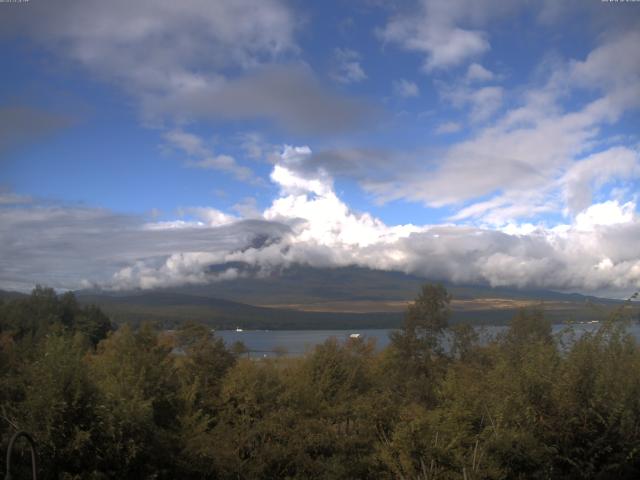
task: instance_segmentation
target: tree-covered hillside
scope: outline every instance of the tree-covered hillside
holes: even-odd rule
[[[640,474],[640,346],[625,330],[629,310],[623,306],[603,321],[597,331],[575,338],[565,331],[562,342],[551,334],[550,323],[539,310],[519,312],[504,335],[481,346],[472,327],[449,324],[450,296],[442,286],[425,285],[405,314],[403,328],[393,335],[389,347],[379,352],[368,339],[329,340],[305,356],[255,360],[244,358],[239,347],[224,345],[207,327],[190,322],[171,333],[156,330],[149,323],[135,329],[125,325],[115,330],[98,308],[79,306],[72,294],[57,295],[51,290],[38,288],[28,297],[0,302],[0,443],[4,450],[11,434],[20,429],[32,433],[41,456],[40,479],[512,479],[638,478]],[[14,478],[28,478],[26,454],[14,457]],[[451,350],[443,350],[438,339],[445,333],[453,338]]]

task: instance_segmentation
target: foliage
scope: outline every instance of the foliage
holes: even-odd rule
[[[365,337],[341,342],[331,339],[300,358],[283,353],[272,359],[249,359],[241,345],[227,346],[206,327],[189,321],[173,332],[161,331],[146,323],[135,329],[125,325],[114,331],[100,308],[79,306],[72,294],[57,295],[51,289],[37,288],[30,297],[0,302],[0,434],[3,448],[15,430],[28,430],[36,438],[41,458],[41,478],[50,479],[386,479],[637,478],[640,474],[640,347],[625,328],[629,311],[622,308],[589,334],[571,327],[558,338],[540,310],[519,312],[503,335],[483,343],[474,329],[465,325],[448,326],[450,296],[442,286],[427,285],[407,311],[404,327],[393,336],[390,346],[381,351]]]

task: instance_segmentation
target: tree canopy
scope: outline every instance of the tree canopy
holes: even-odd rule
[[[175,331],[162,331],[147,323],[135,329],[125,325],[115,330],[99,308],[79,306],[73,295],[39,287],[27,298],[0,303],[0,442],[4,449],[12,432],[25,429],[35,437],[41,459],[40,479],[387,479],[638,478],[640,474],[640,347],[625,329],[626,310],[621,309],[590,332],[572,335],[570,326],[558,339],[540,311],[520,311],[504,334],[483,342],[471,326],[448,327],[449,295],[441,285],[426,285],[407,309],[404,328],[395,333],[389,346],[381,350],[367,338],[331,339],[302,356],[279,355],[268,359],[249,359],[241,348],[228,346],[205,326],[187,322]],[[25,469],[27,458],[16,456],[14,478],[30,478]]]

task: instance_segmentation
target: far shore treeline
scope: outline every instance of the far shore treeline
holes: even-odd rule
[[[624,328],[631,320],[630,307],[622,305],[603,319],[596,331],[572,338],[570,327],[560,336],[552,336],[551,323],[540,310],[521,310],[504,333],[488,343],[480,343],[474,329],[466,324],[450,325],[450,295],[443,286],[426,284],[405,313],[403,327],[392,335],[390,345],[380,352],[369,339],[328,340],[304,356],[254,360],[243,357],[239,346],[227,346],[204,325],[187,321],[170,335],[146,322],[134,328],[126,324],[116,328],[101,308],[79,304],[73,293],[57,294],[51,289],[38,287],[28,296],[0,301],[0,472],[4,475],[6,446],[13,432],[28,431],[38,444],[40,479],[485,479],[640,479],[640,346]],[[13,479],[30,478],[29,457],[21,446],[13,459]],[[452,347],[444,352],[439,341],[444,334],[452,337]]]

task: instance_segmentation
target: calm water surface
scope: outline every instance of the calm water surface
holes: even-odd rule
[[[240,332],[233,330],[226,330],[216,331],[216,335],[220,337],[229,345],[237,341],[242,341],[254,357],[271,357],[276,355],[274,351],[282,349],[289,355],[301,355],[332,337],[342,341],[348,339],[351,334],[360,334],[360,338],[374,339],[378,348],[382,349],[389,344],[389,335],[394,329],[363,329],[361,330],[247,330]],[[485,341],[504,331],[506,327],[496,326],[486,326],[477,329],[481,339]],[[585,332],[597,330],[598,324],[579,324],[573,326],[577,337]],[[636,339],[640,342],[640,324],[633,322],[627,330],[634,335]],[[553,330],[556,334],[567,327],[563,325],[554,325]]]

